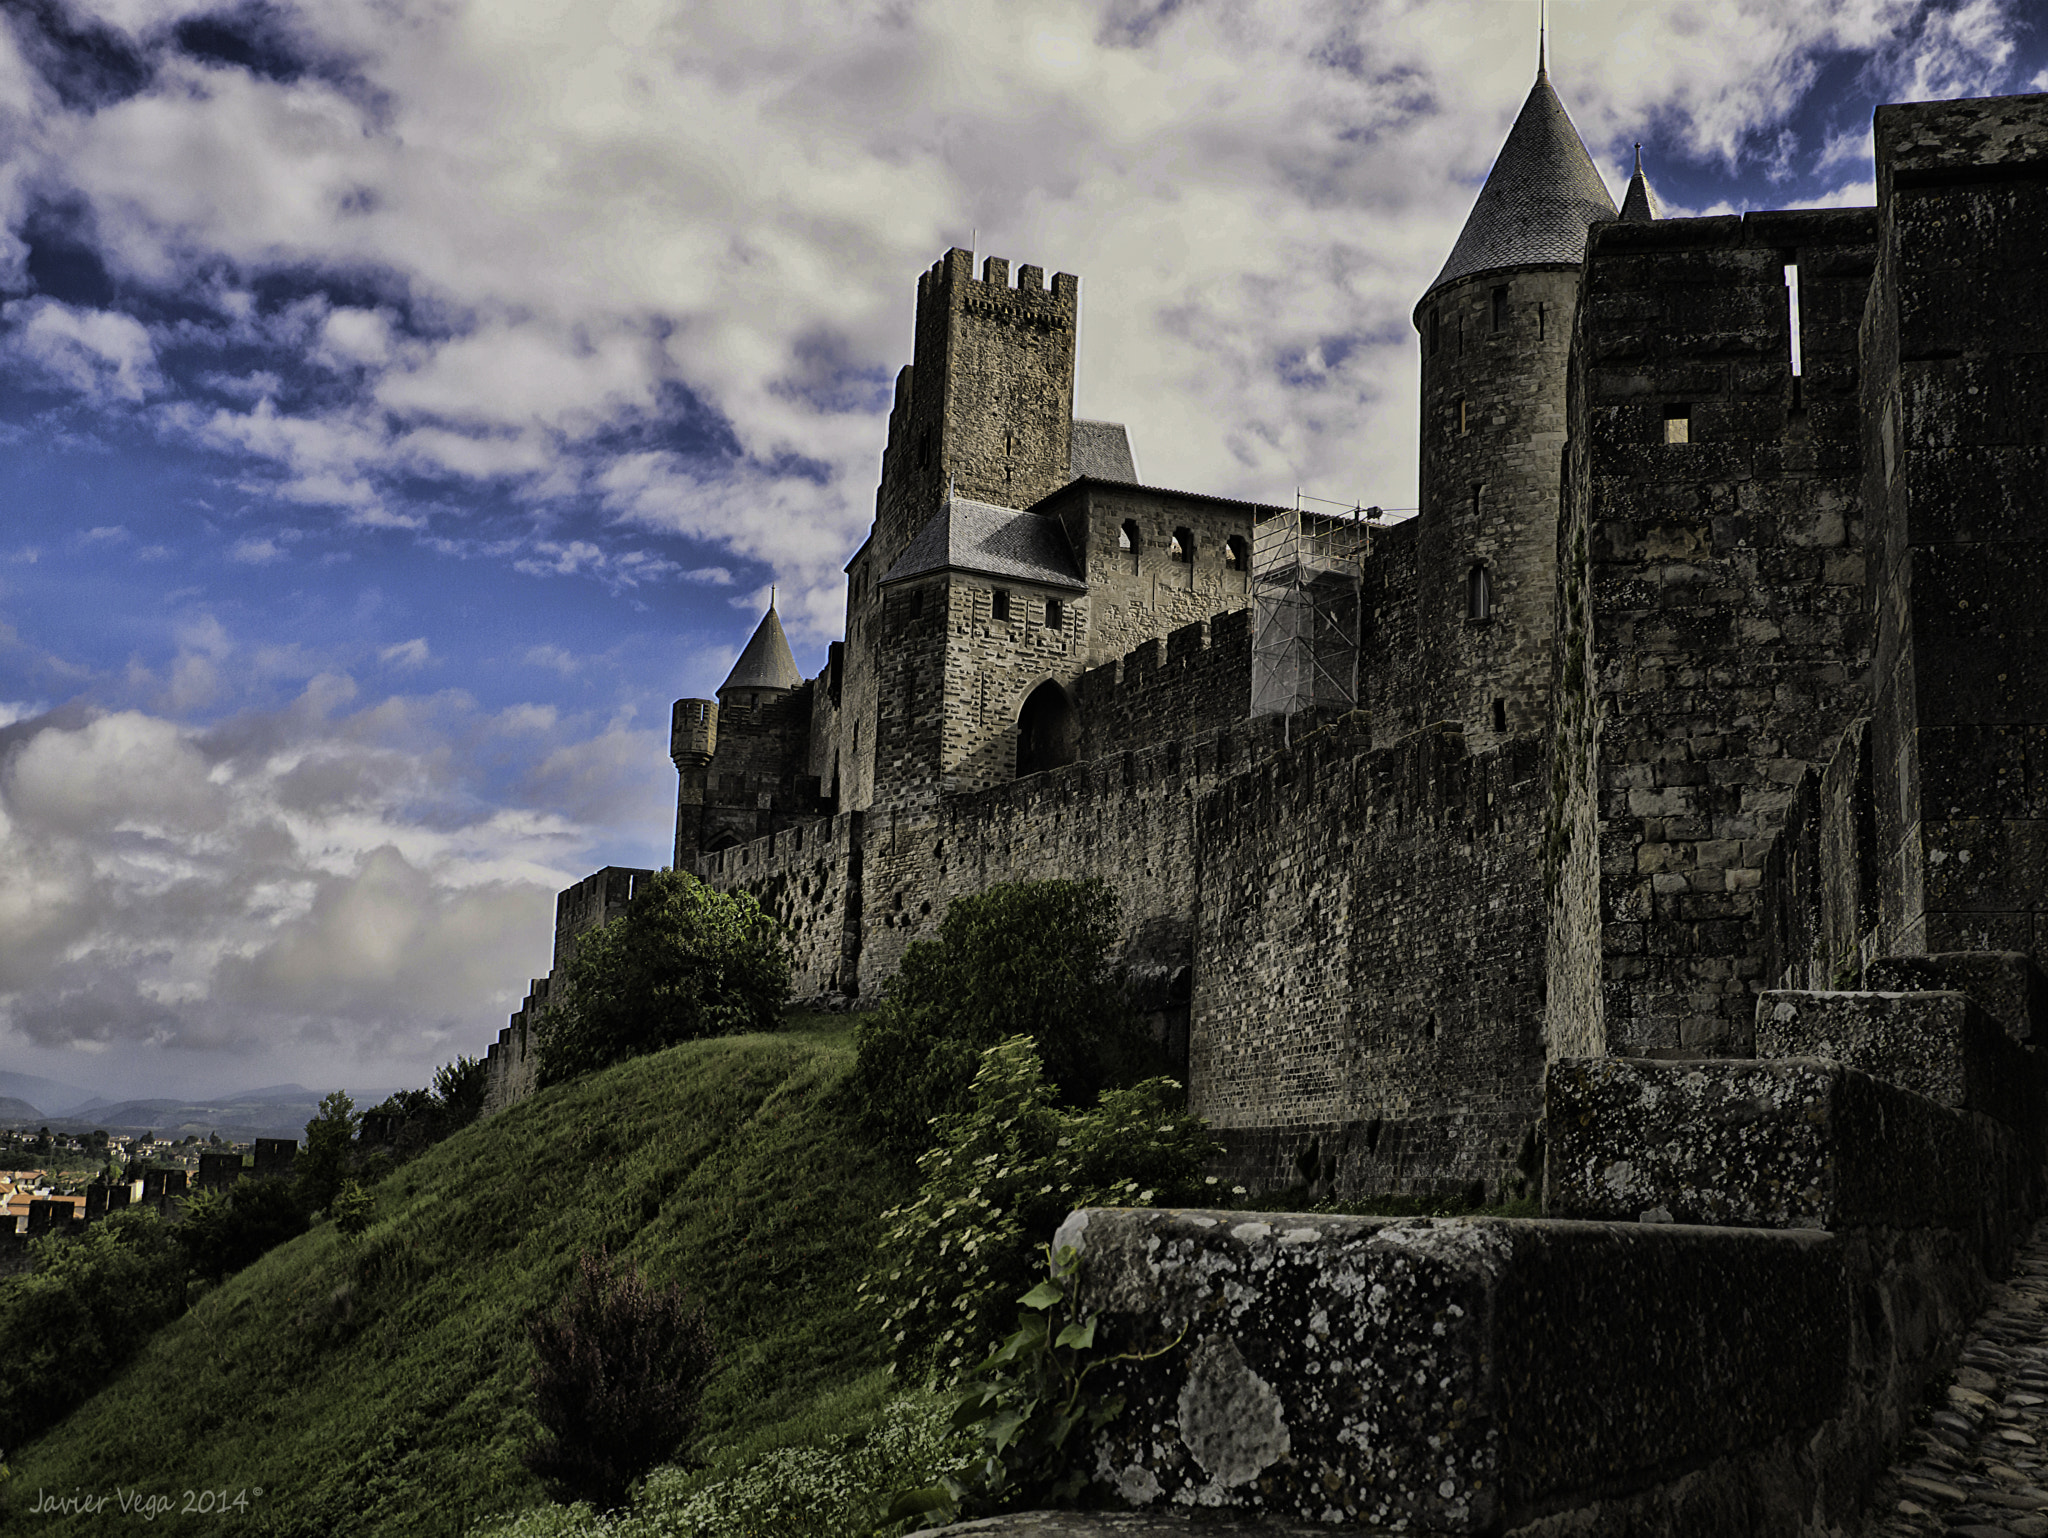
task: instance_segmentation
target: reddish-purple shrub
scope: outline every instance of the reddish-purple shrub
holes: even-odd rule
[[[601,1252],[582,1256],[574,1282],[553,1312],[533,1320],[528,1331],[538,1360],[531,1378],[537,1413],[548,1435],[525,1454],[526,1465],[570,1499],[588,1499],[601,1510],[620,1506],[632,1481],[672,1456],[695,1428],[702,1388],[717,1359],[702,1307],[689,1305],[680,1286],[654,1287],[631,1264]]]

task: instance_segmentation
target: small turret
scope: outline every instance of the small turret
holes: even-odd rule
[[[672,713],[671,757],[679,771],[687,772],[691,768],[702,769],[707,767],[716,750],[718,705],[712,701],[694,698],[675,700]]]
[[[1642,145],[1638,142],[1635,146],[1635,160],[1634,171],[1623,200],[1619,216],[1621,222],[1652,222],[1662,218],[1661,204],[1647,180],[1642,163]]]

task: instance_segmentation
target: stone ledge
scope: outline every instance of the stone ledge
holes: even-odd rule
[[[1388,1219],[1142,1210],[1090,1210],[1070,1217],[1057,1238],[1081,1253],[1080,1309],[1102,1315],[1098,1342],[1113,1351],[1155,1346],[1185,1331],[1178,1346],[1154,1361],[1105,1367],[1103,1392],[1125,1394],[1129,1408],[1094,1443],[1098,1483],[1128,1506],[1266,1515],[1279,1521],[1387,1525],[1450,1534],[1488,1534],[1616,1492],[1641,1488],[1826,1422],[1842,1399],[1849,1346],[1848,1293],[1836,1244],[1825,1234],[1495,1219]]]
[[[2016,1042],[2033,1042],[2038,1031],[2048,1035],[2048,980],[2026,952],[1948,952],[1921,956],[1891,956],[1876,958],[1865,970],[1864,987],[1884,991],[1958,991],[1971,996]]]
[[[2031,1050],[2016,1043],[1993,1017],[1961,991],[1873,992],[1767,991],[1759,995],[1755,1015],[1755,1056],[1765,1059],[1816,1058],[1838,1063],[1951,1108],[1983,1112],[2022,1132],[2032,1133],[2041,1123],[2040,1072]]]
[[[1546,1073],[1545,1213],[1586,1220],[1695,1223],[1773,1229],[1944,1228],[1974,1232],[1991,1193],[1978,1131],[1968,1115],[1832,1062],[1813,1059],[1698,1059],[1687,1063],[1595,1058],[1559,1060]]]

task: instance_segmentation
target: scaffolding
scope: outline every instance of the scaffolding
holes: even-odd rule
[[[1358,705],[1359,658],[1363,603],[1363,571],[1380,508],[1353,508],[1336,515],[1302,510],[1300,494],[1293,510],[1277,510],[1254,523],[1250,585],[1253,614],[1251,715],[1288,715],[1308,709],[1350,710]]]

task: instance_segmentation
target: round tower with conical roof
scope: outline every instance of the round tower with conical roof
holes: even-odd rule
[[[1560,458],[1566,436],[1566,372],[1579,277],[1590,225],[1617,217],[1615,204],[1539,60],[1538,75],[1447,261],[1413,312],[1422,350],[1420,505],[1417,538],[1418,701],[1424,719],[1461,720],[1474,748],[1538,728],[1547,718]]]

